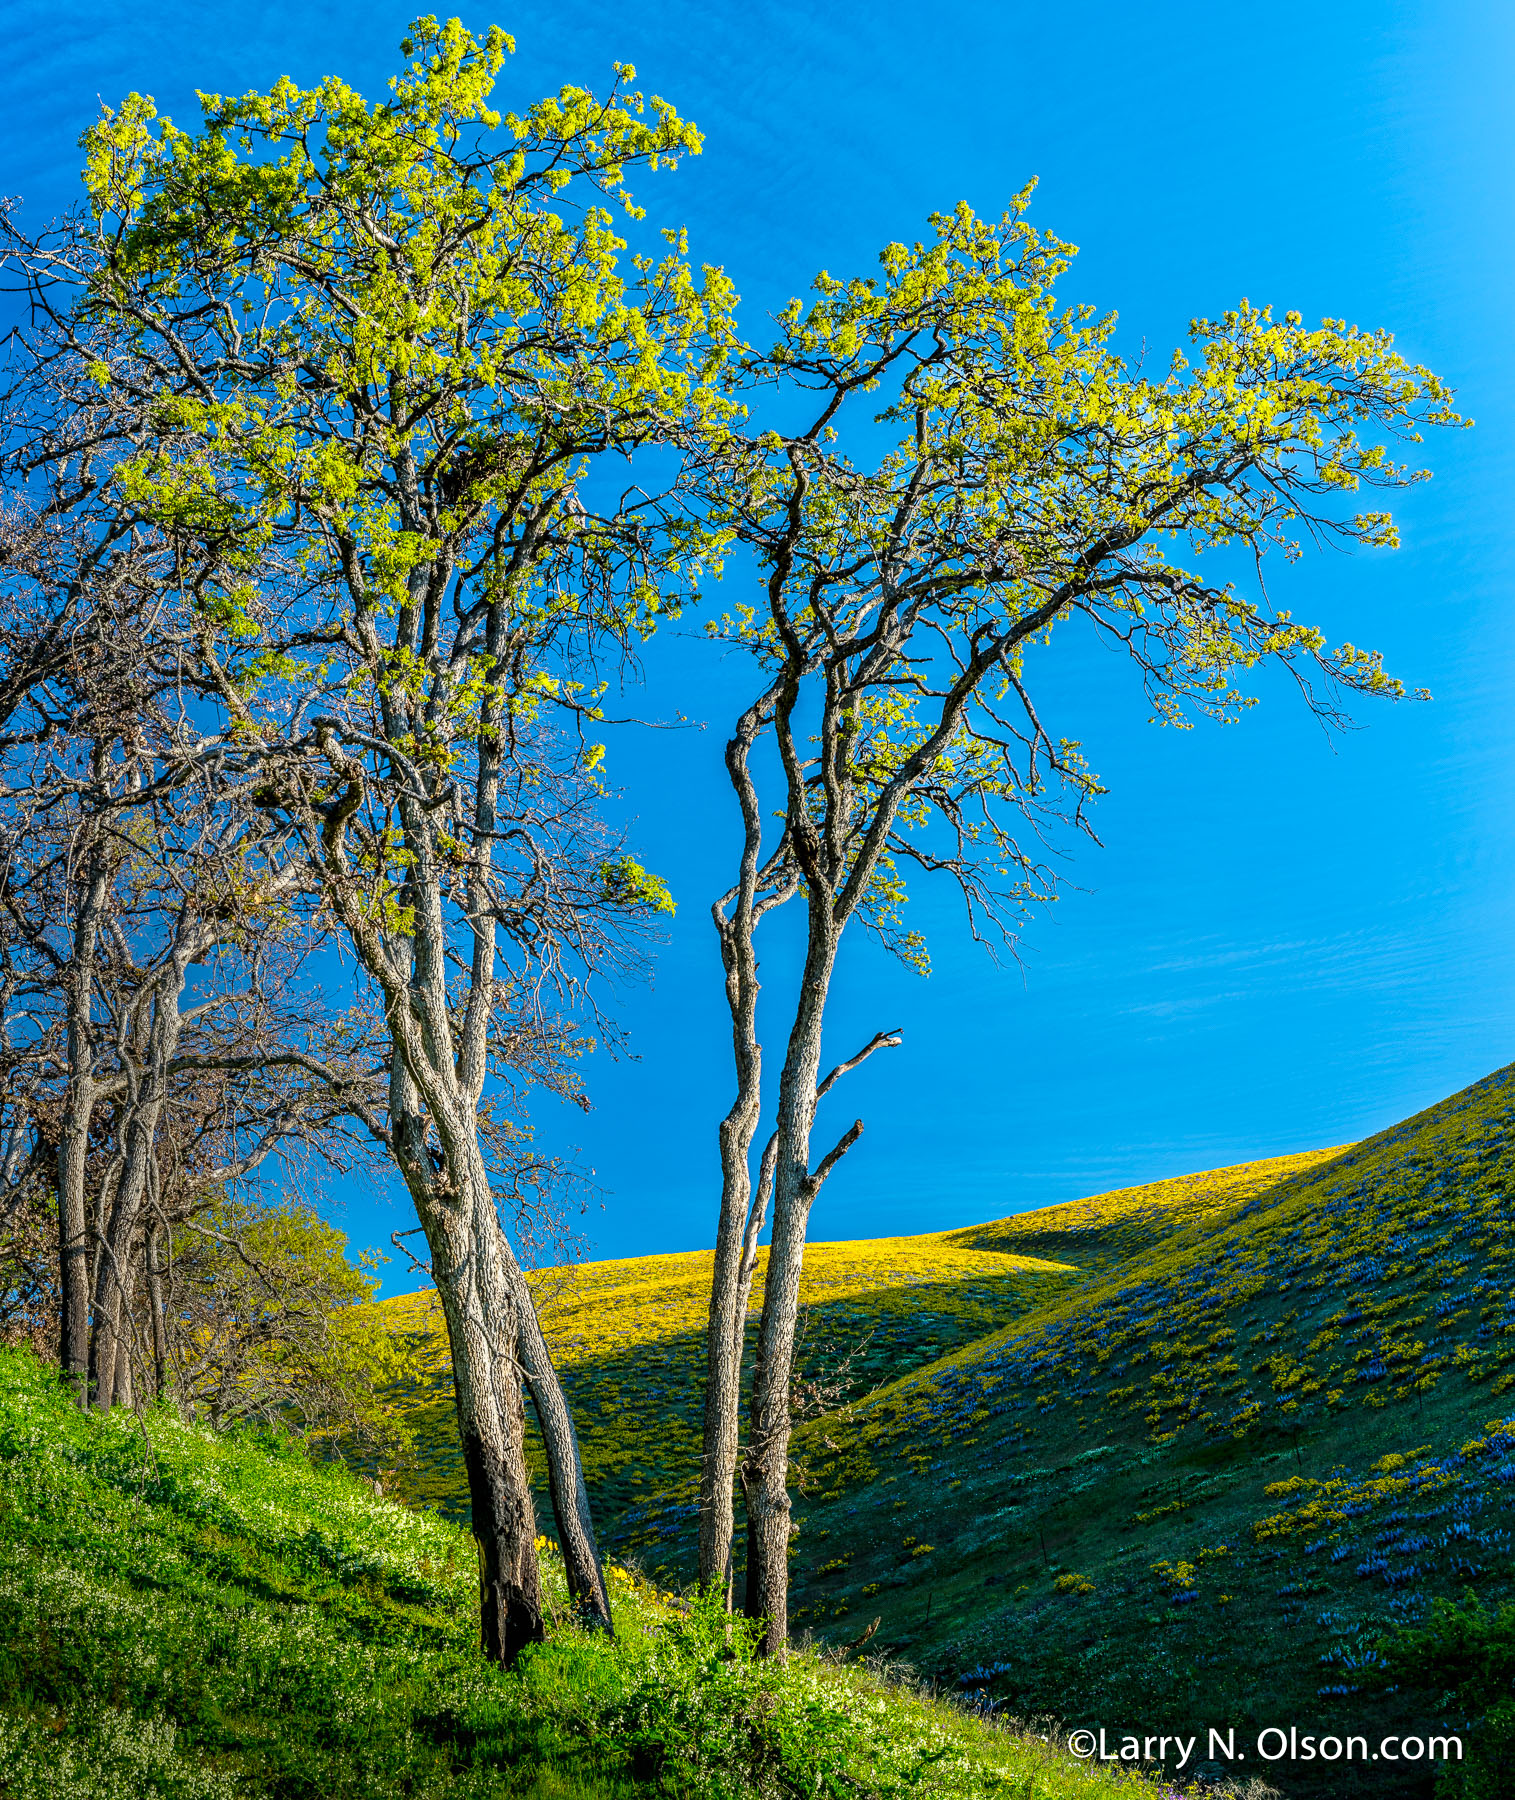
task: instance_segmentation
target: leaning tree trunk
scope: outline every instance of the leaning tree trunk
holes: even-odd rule
[[[563,1556],[569,1594],[582,1624],[614,1635],[610,1603],[595,1535],[581,1453],[570,1411],[523,1274],[501,1232],[500,1249],[513,1290],[519,1328],[518,1345],[521,1365],[541,1432],[546,1457],[550,1497]]]
[[[433,1260],[451,1345],[460,1436],[469,1487],[473,1531],[480,1548],[480,1637],[484,1655],[511,1668],[524,1648],[544,1637],[540,1574],[535,1545],[536,1525],[524,1452],[525,1415],[519,1370],[513,1353],[517,1322],[508,1294],[486,1262],[471,1255],[474,1234],[439,1233],[447,1249]]]
[[[509,1665],[525,1644],[543,1637],[535,1516],[525,1453],[524,1390],[529,1389],[547,1453],[549,1488],[570,1594],[583,1624],[612,1632],[610,1601],[595,1537],[581,1456],[569,1409],[534,1309],[528,1285],[500,1226],[482,1157],[467,1155],[467,1135],[442,1132],[445,1161],[461,1160],[467,1170],[458,1184],[475,1197],[466,1209],[447,1200],[426,1141],[425,1116],[414,1109],[414,1088],[403,1078],[392,1085],[394,1129],[394,1148],[432,1252],[432,1270],[449,1336],[459,1426],[481,1561],[481,1634],[485,1653]]]
[[[452,1179],[462,1145],[461,1120],[440,1123],[444,1168],[438,1170],[428,1143],[426,1116],[398,1055],[390,1094],[395,1151],[431,1251],[432,1271],[449,1340],[459,1433],[469,1488],[472,1530],[479,1552],[481,1649],[492,1660],[511,1667],[527,1645],[543,1640],[544,1631],[534,1513],[524,1447],[525,1416],[516,1345],[519,1323],[498,1249],[498,1223],[482,1160]]]

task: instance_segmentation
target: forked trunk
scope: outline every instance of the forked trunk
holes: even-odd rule
[[[93,1325],[89,1353],[90,1391],[93,1407],[106,1412],[117,1404],[130,1404],[135,1258],[146,1199],[153,1149],[161,1108],[156,1096],[128,1113],[124,1164],[97,1251]]]
[[[761,1112],[761,1049],[755,1032],[759,982],[752,934],[762,909],[758,901],[763,818],[748,767],[749,752],[774,703],[772,690],[743,715],[725,753],[726,767],[743,816],[744,842],[737,887],[712,909],[720,941],[738,1092],[718,1132],[722,1185],[707,1329],[705,1406],[700,1485],[699,1576],[702,1585],[730,1595],[735,1481],[739,1451],[740,1392],[747,1300],[752,1282],[745,1252],[752,1207],[751,1149]]]
[[[391,1076],[392,1145],[431,1251],[431,1269],[449,1339],[460,1440],[469,1482],[472,1528],[479,1554],[481,1646],[486,1656],[510,1667],[528,1644],[543,1640],[544,1630],[535,1520],[525,1449],[524,1395],[519,1344],[525,1334],[510,1272],[516,1266],[500,1230],[487,1172],[470,1131],[472,1120],[455,1110],[438,1126],[443,1156],[434,1158],[417,1089],[398,1055]]]

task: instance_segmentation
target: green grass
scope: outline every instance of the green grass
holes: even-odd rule
[[[1385,1691],[1380,1639],[1471,1587],[1494,1601],[1515,1594],[1515,1311],[1510,1278],[1515,1247],[1515,1084],[1508,1069],[1366,1143],[1278,1168],[1217,1171],[1218,1194],[1206,1198],[1204,1177],[1167,1185],[1174,1206],[1165,1232],[1150,1189],[954,1236],[1075,1253],[1055,1221],[1142,1220],[1131,1255],[1097,1232],[1090,1278],[1073,1295],[797,1435],[812,1481],[796,1562],[796,1609],[825,1639],[856,1631],[859,1617],[882,1615],[881,1636],[929,1670],[1024,1710],[1045,1706],[1104,1725],[1235,1723],[1244,1733],[1283,1718],[1300,1726],[1405,1729],[1406,1700]],[[1287,1792],[1425,1792],[1372,1769],[1358,1788],[1339,1770],[1315,1787],[1296,1771]]]
[[[618,1639],[589,1638],[565,1621],[561,1569],[549,1553],[544,1564],[556,1621],[549,1638],[508,1675],[479,1659],[472,1540],[445,1519],[389,1503],[344,1470],[312,1466],[288,1443],[188,1428],[166,1411],[101,1418],[79,1414],[50,1370],[25,1351],[0,1351],[0,1795],[5,1800],[582,1800],[658,1795],[723,1800],[852,1795],[856,1799],[1083,1800],[1098,1793],[1152,1790],[1075,1764],[1042,1739],[996,1727],[864,1668],[833,1666],[814,1653],[760,1665],[717,1613],[659,1592],[627,1568],[612,1568]]]
[[[1353,1146],[1341,1146],[1205,1171],[1015,1215],[1009,1218],[944,1234],[940,1242],[970,1248],[1048,1258],[1074,1266],[1086,1276],[1117,1265],[1160,1245],[1171,1243],[1179,1231],[1214,1232],[1236,1214],[1247,1201],[1345,1154]]]

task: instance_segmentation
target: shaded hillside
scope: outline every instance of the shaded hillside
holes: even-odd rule
[[[829,1641],[850,1639],[877,1616],[877,1643],[989,1704],[1144,1730],[1216,1725],[1410,1729],[1405,1702],[1385,1693],[1379,1644],[1386,1630],[1422,1619],[1435,1596],[1515,1594],[1515,1308],[1510,1281],[1515,1244],[1515,1081],[1508,1069],[1362,1144],[1189,1175],[960,1231],[807,1250],[810,1367],[846,1367],[847,1401],[795,1433],[795,1624]],[[691,1575],[701,1341],[708,1255],[587,1266],[547,1311],[580,1410],[604,1536],[666,1580]],[[1292,1796],[1429,1794],[1425,1770],[1272,1769],[1268,1776]],[[432,1394],[436,1488],[458,1494],[442,1383]]]
[[[1391,1623],[1421,1619],[1435,1595],[1509,1595],[1515,1501],[1515,1299],[1512,1294],[1515,1085],[1508,1069],[1365,1143],[1304,1165],[1220,1210],[1218,1228],[1193,1220],[1020,1323],[797,1434],[812,1479],[796,1564],[798,1615],[826,1635],[854,1634],[863,1616],[881,1614],[880,1635],[924,1665],[1020,1707],[1051,1707],[1101,1724],[1362,1721],[1397,1718],[1395,1698],[1377,1694],[1375,1641]],[[1427,1792],[1425,1776],[1375,1769],[1370,1777],[1271,1773],[1290,1793]]]
[[[623,1517],[697,1468],[703,1398],[704,1336],[712,1260],[709,1252],[587,1264],[534,1276],[547,1334],[575,1412],[597,1518],[613,1543]],[[801,1369],[845,1392],[864,1392],[968,1344],[1070,1288],[1078,1272],[1045,1260],[960,1247],[936,1236],[808,1246],[802,1291]],[[467,1499],[435,1295],[426,1292],[386,1303],[409,1314],[432,1346],[433,1382],[415,1401],[414,1418],[420,1437],[420,1468],[404,1482],[407,1497],[463,1518]],[[760,1304],[766,1251],[759,1267],[754,1309]]]
[[[1085,1275],[1108,1268],[1184,1231],[1212,1232],[1220,1227],[1249,1199],[1340,1155],[1352,1146],[1294,1154],[1192,1174],[1014,1215],[1009,1218],[944,1234],[940,1241],[961,1247],[1049,1258],[1074,1265]]]

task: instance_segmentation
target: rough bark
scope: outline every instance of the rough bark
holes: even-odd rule
[[[525,1646],[544,1637],[535,1520],[526,1461],[522,1377],[517,1351],[522,1326],[507,1273],[508,1246],[503,1243],[485,1166],[469,1119],[445,1112],[433,1146],[427,1129],[450,1071],[427,1067],[429,1098],[403,1055],[396,1053],[391,1078],[390,1113],[393,1149],[430,1247],[432,1271],[448,1336],[460,1440],[469,1481],[471,1526],[479,1552],[481,1647],[485,1655],[510,1667]],[[400,1044],[415,1054],[422,1048],[416,1032],[403,1026],[395,1033]]]
[[[153,1359],[153,1396],[162,1399],[166,1389],[168,1351],[165,1306],[164,1271],[162,1264],[163,1233],[161,1225],[155,1221],[148,1231],[145,1257]]]
[[[485,1655],[509,1668],[529,1643],[541,1641],[544,1631],[534,1514],[524,1453],[524,1411],[521,1380],[514,1354],[517,1321],[495,1257],[474,1255],[480,1237],[461,1228],[460,1217],[434,1217],[433,1264],[451,1349],[460,1439],[469,1482],[472,1528],[480,1552],[480,1642]]]
[[[74,932],[73,953],[67,973],[67,1080],[57,1152],[60,1295],[60,1368],[77,1387],[81,1405],[87,1401],[90,1334],[90,1263],[86,1205],[86,1181],[91,1121],[98,1096],[93,1074],[94,1056],[91,1003],[101,920],[108,888],[108,871],[102,846],[92,843],[87,857]]]
[[[766,1221],[767,1210],[772,1197],[778,1141],[776,1132],[769,1139],[762,1156],[758,1182],[749,1206],[741,1253],[734,1335],[738,1359],[744,1344],[746,1323],[758,1260],[758,1241]]]
[[[136,1258],[163,1100],[162,1085],[167,1079],[167,1062],[158,1058],[172,1053],[160,1040],[165,1034],[173,1047],[178,1043],[176,996],[159,998],[159,1019],[153,1023],[150,1067],[145,1071],[149,1090],[128,1110],[123,1165],[97,1251],[93,1322],[89,1358],[91,1404],[103,1412],[127,1400]],[[171,1009],[175,1023],[171,1024],[160,1017]]]
[[[787,659],[774,691],[776,739],[788,789],[786,850],[804,881],[808,948],[785,1052],[774,1137],[765,1151],[758,1200],[772,1179],[773,1225],[756,1355],[749,1440],[741,1472],[748,1519],[746,1613],[763,1624],[762,1653],[781,1656],[787,1648],[788,1547],[792,1522],[787,1477],[791,1423],[790,1400],[803,1254],[811,1205],[830,1173],[862,1133],[857,1120],[812,1170],[811,1140],[818,1105],[839,1079],[878,1049],[900,1043],[898,1032],[880,1032],[858,1053],[819,1079],[825,1010],[840,940],[882,852],[883,837],[873,832],[849,860],[848,843],[856,806],[838,669],[827,666],[820,726],[820,765],[823,772],[824,806],[819,824],[810,814],[807,769],[793,730],[802,678],[812,661],[789,622],[781,599],[787,564],[780,557],[770,584],[770,599]],[[748,1251],[753,1263],[762,1214],[754,1207]]]
[[[748,1522],[746,1615],[763,1622],[762,1651],[781,1654],[787,1645],[788,1548],[792,1513],[787,1484],[793,1354],[805,1238],[810,1207],[825,1173],[809,1171],[810,1136],[815,1116],[824,1010],[836,948],[832,933],[816,927],[818,906],[829,912],[829,897],[822,895],[811,899],[812,930],[797,1014],[790,1035],[780,1089],[774,1187],[773,1223],[755,1365],[748,1451],[741,1470]]]

